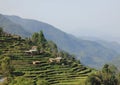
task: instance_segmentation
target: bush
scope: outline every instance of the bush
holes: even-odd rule
[[[40,79],[37,81],[37,85],[50,85],[49,82],[48,82],[44,79]]]
[[[31,79],[30,79],[23,77],[18,77],[12,81],[9,85],[34,85],[34,81]]]

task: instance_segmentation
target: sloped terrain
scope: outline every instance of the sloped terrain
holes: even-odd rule
[[[28,47],[25,39],[21,39],[21,37],[13,35],[5,35],[7,34],[0,36],[0,49],[1,55],[7,56],[9,55],[11,59],[11,64],[15,69],[13,73],[13,74],[15,77],[16,78],[22,76],[26,78],[29,78],[35,81],[39,80],[40,79],[44,79],[50,83],[50,85],[82,85],[80,84],[84,85],[84,82],[88,76],[89,75],[93,72],[93,70],[89,68],[82,65],[81,63],[77,62],[77,60],[73,60],[70,58],[69,57],[63,58],[63,61],[66,63],[51,63],[50,64],[49,59],[54,57],[51,53],[47,52],[46,53],[42,53],[39,55],[35,55],[33,56],[29,55],[25,55],[24,52],[29,49],[29,45]],[[33,64],[33,61],[40,61],[39,64]]]
[[[15,71],[16,73],[19,72],[17,73],[21,72],[25,74],[23,76],[34,79],[34,80],[44,78],[52,85],[52,84],[63,85],[77,85],[81,83],[85,83],[84,82],[87,77],[92,71],[90,68],[87,68],[84,66],[75,62],[73,62],[71,61],[70,65],[65,65],[53,64],[53,65],[48,62],[50,61],[48,61],[50,57],[50,55],[46,54],[42,55],[30,57],[32,56],[16,57],[18,59],[14,59],[13,58],[12,63],[16,69]],[[36,65],[33,65],[32,62],[37,60],[38,62],[38,60],[41,61],[40,64]]]
[[[10,36],[12,35],[8,36],[0,36],[0,46],[1,54],[6,55],[22,55],[26,48],[25,40],[23,39],[21,39],[21,37],[14,35],[16,36]]]

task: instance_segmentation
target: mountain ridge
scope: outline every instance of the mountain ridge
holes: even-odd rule
[[[4,28],[4,31],[14,34],[22,35],[22,36],[29,36],[31,34],[27,32],[22,26],[16,23],[12,22],[11,20],[5,17],[4,15],[0,14],[0,26]],[[8,26],[9,26],[9,27]],[[9,28],[9,29],[8,29]],[[13,31],[14,30],[14,31]]]

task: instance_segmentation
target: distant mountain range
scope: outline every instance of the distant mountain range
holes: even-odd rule
[[[80,37],[80,39],[83,38],[81,39],[93,41],[98,43],[104,46],[105,47],[110,48],[108,49],[113,49],[118,53],[120,54],[120,43],[113,41],[102,40],[102,39],[95,37],[89,37],[84,36]]]
[[[98,41],[85,40],[77,38],[72,35],[66,33],[53,26],[46,23],[35,20],[29,19],[24,19],[17,16],[9,16],[0,14],[0,27],[3,27],[4,29],[4,31],[14,34],[21,35],[23,37],[27,37],[31,36],[34,32],[40,32],[38,31],[43,30],[44,33],[46,38],[53,41],[57,44],[59,48],[72,54],[75,54],[78,59],[84,64],[89,66],[96,67],[101,66],[109,61],[111,61],[119,55],[119,52],[112,48],[108,48],[108,46],[102,44],[97,42]]]

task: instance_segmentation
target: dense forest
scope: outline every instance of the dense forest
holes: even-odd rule
[[[34,33],[31,37],[27,38],[23,38],[17,35],[15,35],[4,32],[2,28],[0,28],[0,81],[0,85],[120,85],[120,74],[117,68],[113,65],[105,64],[101,70],[97,70],[83,65],[80,61],[76,59],[74,55],[68,53],[58,48],[56,44],[52,41],[48,41],[44,36],[43,32],[42,31]]]

